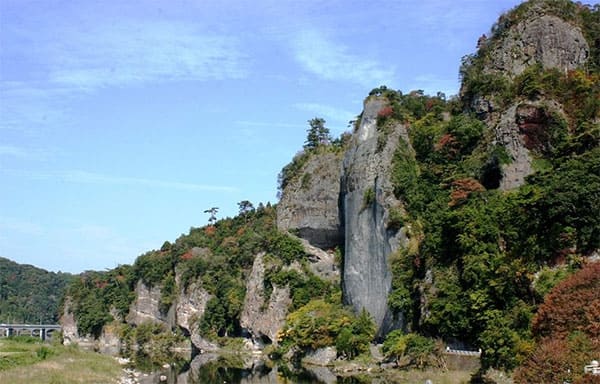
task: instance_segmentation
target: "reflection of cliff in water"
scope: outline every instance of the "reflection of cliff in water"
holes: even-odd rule
[[[332,371],[325,367],[308,366],[300,367],[295,367],[288,365],[279,365],[267,366],[263,360],[248,359],[238,356],[224,357],[214,354],[201,354],[196,356],[182,372],[178,372],[173,368],[167,369],[151,374],[141,376],[137,379],[139,384],[210,384],[214,383],[243,384],[357,384],[367,384],[369,381],[360,381],[351,377],[338,378]]]

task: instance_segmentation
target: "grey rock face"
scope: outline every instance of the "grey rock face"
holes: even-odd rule
[[[503,112],[498,123],[494,129],[495,136],[498,143],[504,146],[511,159],[511,163],[503,166],[503,176],[500,185],[500,190],[508,190],[517,188],[525,183],[525,177],[533,173],[532,164],[532,160],[528,150],[525,146],[525,144],[516,121],[516,115],[517,105],[513,105]]]
[[[503,166],[503,177],[500,183],[500,189],[507,190],[517,188],[525,183],[525,178],[533,173],[531,151],[542,151],[548,149],[548,123],[550,119],[550,113],[563,114],[560,104],[549,100],[515,103],[503,112],[494,127],[496,142],[504,146],[511,158],[511,163]]]
[[[246,329],[251,335],[256,344],[261,344],[264,336],[268,337],[273,344],[277,344],[277,333],[283,326],[288,312],[288,308],[291,303],[290,293],[288,287],[274,287],[270,296],[267,302],[265,300],[264,283],[265,268],[264,261],[264,254],[259,254],[255,258],[251,272],[247,280],[246,291],[246,295],[240,319],[241,326]]]
[[[342,157],[341,153],[324,152],[313,154],[303,167],[298,178],[290,182],[282,193],[282,197],[277,207],[277,225],[281,231],[296,230],[299,236],[307,240],[314,246],[325,249],[334,247],[342,243],[339,218],[338,201],[340,188],[339,183]]]
[[[79,340],[78,328],[72,310],[72,301],[70,297],[66,297],[64,306],[63,307],[63,313],[60,318],[60,322],[62,329],[64,344],[67,345],[78,342]]]
[[[335,347],[326,347],[324,348],[320,348],[314,351],[311,351],[305,355],[302,359],[302,363],[307,364],[319,366],[325,366],[329,365],[333,363],[337,356],[337,352]]]
[[[118,355],[121,349],[122,345],[120,335],[117,328],[115,326],[105,325],[98,340],[98,348],[101,353],[116,356]]]
[[[136,286],[135,293],[135,299],[131,305],[129,313],[126,318],[126,321],[131,324],[138,326],[146,322],[150,322],[167,325],[167,317],[162,314],[160,310],[159,305],[161,294],[159,286],[147,287],[142,280],[139,280]]]
[[[492,51],[490,57],[492,57],[491,69],[504,72],[510,76],[519,75],[529,66],[539,63],[546,69],[555,68],[562,70],[570,70],[580,67],[588,58],[590,50],[588,44],[579,28],[555,16],[549,15],[543,15],[536,18],[528,18],[510,29],[500,45]]]
[[[312,273],[324,280],[327,280],[338,283],[340,278],[340,274],[339,267],[336,263],[334,254],[324,251],[321,249],[313,246],[306,240],[300,239],[304,248],[304,250],[308,255],[309,259],[309,263],[308,265]]]
[[[401,137],[408,141],[408,136],[405,126],[396,125],[386,137],[378,138],[382,133],[377,130],[377,113],[388,103],[382,98],[371,98],[366,101],[360,125],[354,135],[350,146],[345,155],[343,166],[341,198],[345,239],[345,248],[343,278],[343,289],[344,301],[358,312],[365,308],[370,314],[378,327],[378,335],[385,335],[389,330],[402,326],[400,319],[394,319],[387,305],[387,298],[391,288],[392,275],[388,263],[388,255],[397,248],[405,239],[400,238],[402,231],[391,231],[386,228],[390,207],[401,207],[401,203],[394,198],[392,185],[389,179],[392,158]],[[370,193],[373,201],[368,202],[364,199]],[[377,142],[385,141],[383,148]]]
[[[176,277],[177,285],[181,287],[175,307],[175,312],[176,322],[178,326],[186,330],[190,336],[192,344],[202,352],[210,351],[214,351],[218,349],[217,345],[203,338],[198,332],[197,321],[203,317],[208,302],[212,296],[197,282],[193,282],[186,288],[181,286],[180,277],[180,273],[176,273]]]

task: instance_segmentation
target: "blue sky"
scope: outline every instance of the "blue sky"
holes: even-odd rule
[[[309,118],[324,117],[334,136],[346,130],[348,121],[360,113],[363,100],[371,89],[383,84],[405,92],[416,89],[453,95],[458,92],[458,69],[461,56],[474,52],[477,38],[488,30],[499,15],[517,4],[518,0],[326,1],[243,0],[54,1],[1,0],[0,5],[0,237],[0,256],[56,271],[78,272],[90,269],[99,270],[133,262],[138,255],[207,222],[206,208],[219,207],[219,217],[234,216],[239,201],[276,202],[276,175],[303,145]]]

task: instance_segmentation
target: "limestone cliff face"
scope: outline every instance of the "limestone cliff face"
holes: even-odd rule
[[[67,296],[63,307],[63,313],[60,318],[60,322],[62,329],[64,344],[67,345],[74,343],[78,343],[80,340],[77,324],[74,316],[72,306],[72,302],[71,298]]]
[[[214,351],[218,349],[217,345],[205,339],[199,334],[197,324],[204,314],[208,302],[212,296],[203,288],[199,282],[193,282],[184,288],[181,283],[181,275],[179,270],[176,276],[177,286],[181,287],[179,294],[177,297],[174,310],[177,326],[181,327],[189,336],[192,343],[195,347],[204,352],[209,351]]]
[[[507,190],[517,188],[525,183],[525,177],[533,173],[532,160],[532,154],[548,150],[548,132],[553,121],[553,114],[562,118],[563,114],[560,104],[552,101],[526,101],[514,103],[503,112],[493,128],[497,143],[503,145],[512,161],[503,167],[503,177],[500,183],[500,189]]]
[[[501,75],[511,81],[531,66],[538,65],[545,69],[556,69],[567,71],[583,67],[590,56],[590,48],[580,28],[573,23],[548,13],[547,5],[543,2],[531,1],[520,21],[508,27],[504,25],[506,18],[502,16],[498,23],[500,29],[505,29],[488,41],[483,42],[479,54],[484,73]],[[539,150],[534,142],[544,136],[544,132],[548,127],[548,118],[545,114],[543,105],[548,103],[553,111],[561,111],[562,107],[552,100],[546,100],[543,95],[539,95],[533,100],[516,100],[507,106],[494,102],[494,94],[485,95],[477,94],[467,103],[470,107],[493,131],[497,143],[505,147],[510,158],[510,163],[503,166],[503,176],[499,187],[504,190],[514,189],[524,184],[526,177],[534,172],[532,165],[532,150]],[[467,93],[463,86],[461,94]]]
[[[247,280],[246,290],[246,294],[240,320],[240,325],[247,330],[256,344],[260,346],[265,342],[270,342],[277,343],[277,333],[283,326],[288,312],[288,308],[292,302],[288,286],[282,287],[274,286],[269,298],[265,297],[264,279],[265,273],[264,253],[256,255],[251,272]]]
[[[285,231],[294,230],[303,238],[307,240],[314,246],[325,249],[334,247],[342,244],[342,236],[340,229],[338,202],[340,188],[339,183],[342,156],[341,152],[326,151],[312,154],[300,171],[300,176],[293,180],[287,185],[277,206],[277,224],[279,229]]]
[[[539,63],[546,69],[555,68],[565,71],[581,67],[588,58],[590,50],[580,28],[556,16],[548,15],[535,16],[536,12],[543,11],[534,7],[530,12],[532,16],[525,19],[510,29],[507,34],[490,54],[491,60],[489,69],[511,76],[518,75],[525,71],[529,66]]]
[[[377,128],[377,113],[388,104],[384,98],[372,97],[366,101],[360,124],[344,157],[340,198],[345,236],[345,249],[343,273],[343,293],[345,302],[350,305],[358,312],[365,308],[373,318],[377,326],[379,335],[383,335],[392,328],[402,326],[401,319],[393,319],[387,304],[387,298],[391,288],[391,273],[388,263],[388,255],[397,248],[403,240],[401,236],[402,231],[388,230],[387,225],[390,208],[402,206],[394,197],[390,177],[390,170],[392,158],[401,137],[408,142],[406,127],[396,124],[387,135]]]
[[[160,301],[161,293],[160,286],[155,285],[151,287],[147,286],[141,279],[137,283],[135,290],[135,298],[132,304],[131,304],[129,313],[126,318],[127,323],[132,324],[137,326],[143,323],[150,322],[161,324],[167,326],[172,322],[172,312],[170,315],[164,315],[160,310]]]

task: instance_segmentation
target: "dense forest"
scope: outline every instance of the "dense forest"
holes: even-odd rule
[[[58,322],[60,305],[66,289],[73,278],[71,274],[50,272],[28,265],[21,265],[4,258],[0,258],[0,323],[49,323],[54,324]]]

